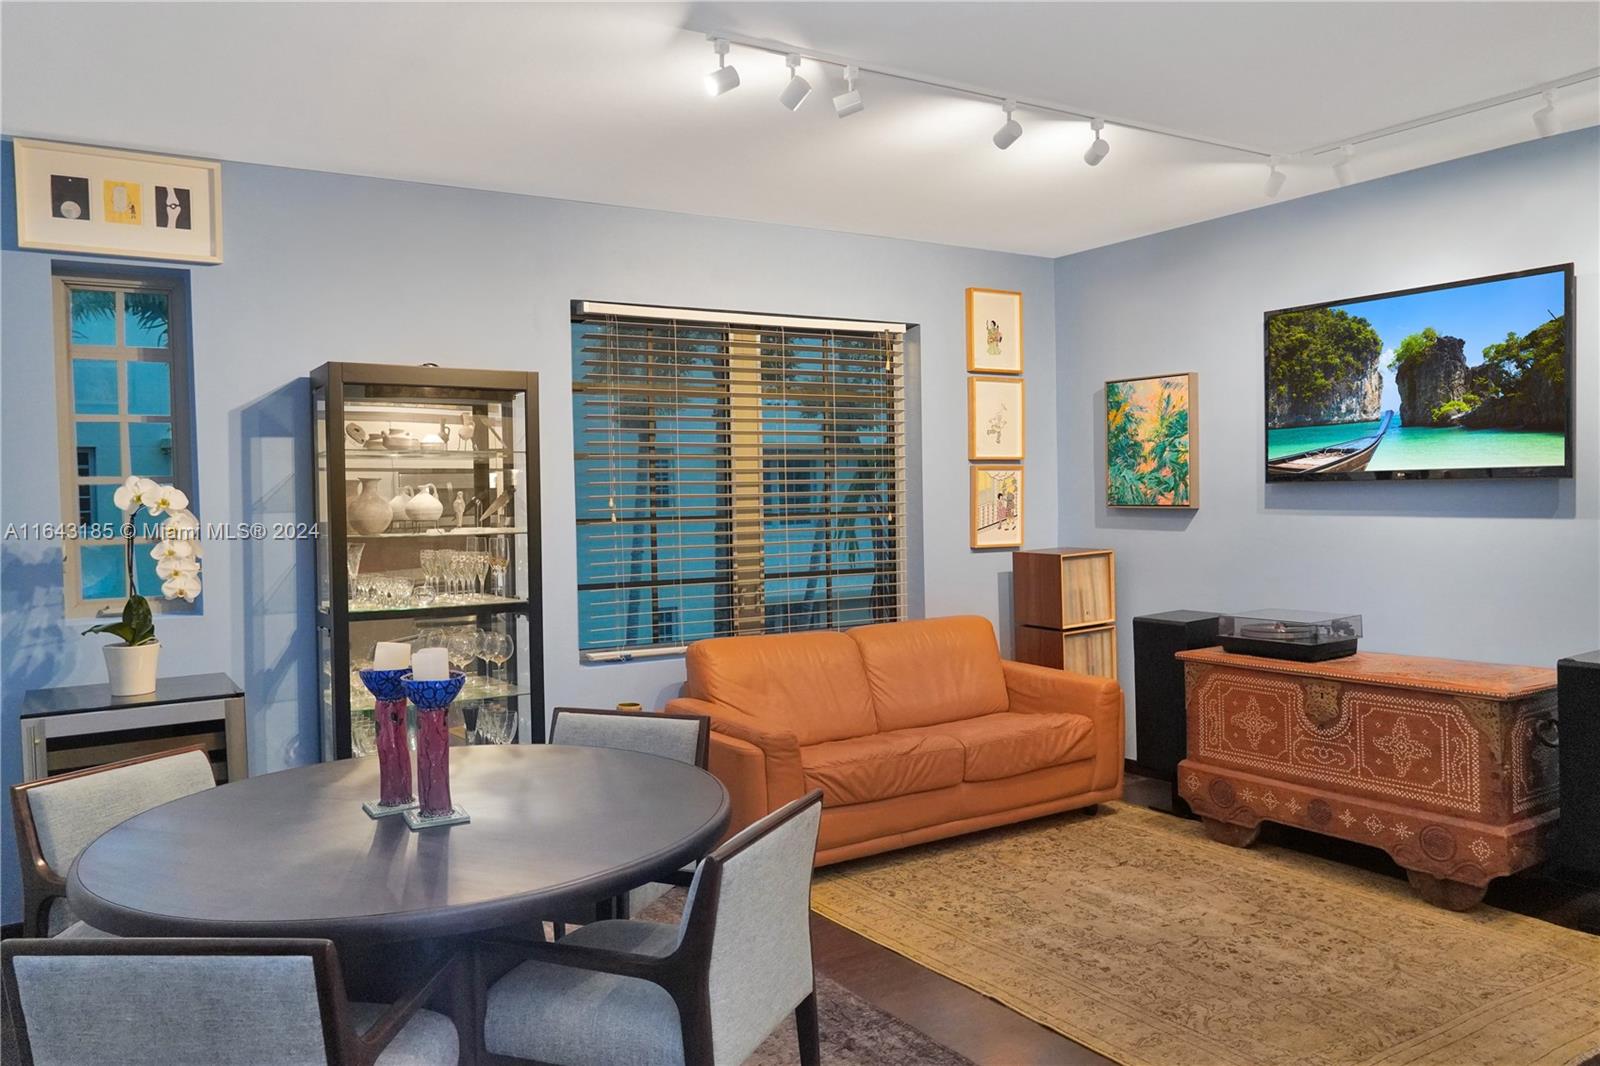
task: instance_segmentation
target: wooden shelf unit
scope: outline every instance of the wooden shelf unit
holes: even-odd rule
[[[1073,547],[1021,550],[1013,552],[1013,592],[1016,658],[1020,661],[1115,679],[1117,675],[1117,649],[1114,552],[1108,549]]]

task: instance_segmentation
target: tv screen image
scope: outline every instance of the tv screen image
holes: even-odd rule
[[[1573,268],[1567,265],[1272,312],[1266,314],[1266,480],[1362,480],[1571,475],[1571,369]]]

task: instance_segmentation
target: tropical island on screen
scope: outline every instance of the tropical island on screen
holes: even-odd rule
[[[1550,468],[1558,474],[1566,464],[1569,413],[1565,268],[1272,314],[1267,317],[1267,468],[1269,479],[1335,477],[1365,472],[1374,476]]]

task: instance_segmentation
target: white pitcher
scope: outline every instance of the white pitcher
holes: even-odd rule
[[[421,522],[432,522],[438,520],[442,514],[444,508],[433,483],[428,483],[416,489],[415,493],[405,505],[405,513],[410,520]]]

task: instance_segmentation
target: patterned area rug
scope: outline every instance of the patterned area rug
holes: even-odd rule
[[[1198,824],[1129,805],[1107,804],[1096,815],[1067,815],[825,869],[816,876],[812,907],[824,916],[988,996],[1127,1066],[1399,1066],[1552,1066],[1581,1063],[1600,1052],[1600,938],[1486,907],[1462,915],[1431,907],[1412,897],[1405,883],[1273,847],[1236,850],[1207,840]]]

